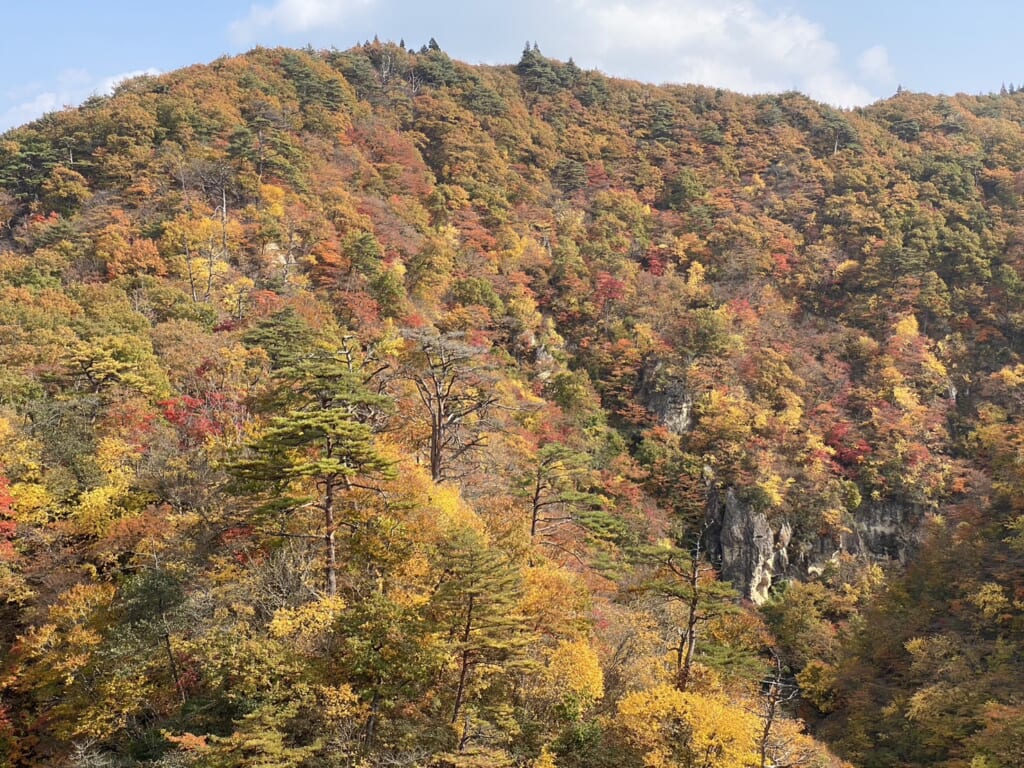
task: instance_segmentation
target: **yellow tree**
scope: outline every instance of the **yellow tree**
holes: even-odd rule
[[[208,215],[197,207],[197,211],[181,214],[165,224],[161,247],[179,275],[187,280],[192,302],[209,302],[215,287],[229,271],[228,258],[233,251],[237,251],[240,239],[240,230],[238,224],[223,217],[218,220]]]
[[[624,740],[638,755],[646,768],[739,768],[758,764],[757,738],[761,723],[756,716],[731,702],[723,695],[708,695],[682,692],[668,685],[661,685],[654,688],[629,694],[620,701],[615,724]]]

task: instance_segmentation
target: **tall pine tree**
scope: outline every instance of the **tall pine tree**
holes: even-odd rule
[[[509,691],[501,684],[508,681],[508,672],[530,664],[524,652],[531,638],[517,609],[522,590],[521,576],[500,550],[490,547],[482,535],[467,528],[453,532],[439,549],[445,576],[433,598],[431,608],[439,631],[446,633],[456,675],[449,719],[458,734],[458,750],[462,750],[473,736],[474,719],[480,726],[501,716],[498,710],[509,705]]]
[[[318,509],[322,518],[322,530],[309,535],[322,537],[324,545],[326,591],[333,596],[337,591],[337,563],[336,536],[339,526],[346,523],[338,517],[339,503],[355,489],[372,487],[372,481],[393,475],[392,464],[379,452],[373,435],[391,401],[368,390],[365,381],[367,375],[356,351],[344,343],[331,346],[319,344],[303,355],[289,354],[278,357],[282,365],[275,374],[278,386],[273,399],[282,404],[285,414],[273,417],[263,432],[247,445],[246,455],[230,467],[239,489],[257,501],[255,513],[277,519],[307,509]]]

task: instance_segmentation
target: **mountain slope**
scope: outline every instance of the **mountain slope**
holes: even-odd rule
[[[812,718],[857,765],[1009,765],[1019,725],[1018,456],[1022,343],[1021,174],[1024,169],[1024,95],[935,97],[905,92],[865,109],[839,112],[794,93],[750,98],[704,87],[647,85],[610,79],[527,49],[516,67],[468,67],[431,45],[417,52],[375,41],[348,51],[264,50],[122,85],[114,93],[0,136],[0,581],[5,587],[0,743],[10,764],[181,764],[694,765],[821,764],[834,760],[791,717]]]

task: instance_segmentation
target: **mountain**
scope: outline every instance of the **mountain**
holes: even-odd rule
[[[1015,767],[1024,732],[1024,497],[1020,469],[1024,428],[1024,93],[946,97],[904,92],[866,108],[840,112],[795,93],[749,97],[707,87],[629,83],[547,58],[529,46],[516,66],[466,66],[432,43],[417,51],[378,40],[346,51],[262,50],[120,85],[114,93],[0,135],[0,765],[133,766],[928,766]]]

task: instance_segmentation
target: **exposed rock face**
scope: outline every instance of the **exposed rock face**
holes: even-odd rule
[[[788,547],[792,533],[788,524],[783,524],[777,533],[773,531],[765,514],[741,503],[732,488],[725,490],[723,498],[715,491],[709,500],[708,511],[709,532],[708,547],[712,558],[719,563],[723,580],[730,581],[740,594],[758,604],[767,600],[772,583],[789,571]]]
[[[638,398],[658,419],[670,432],[681,436],[693,428],[693,396],[682,378],[668,374],[662,361],[655,358],[646,363],[640,373],[640,380],[636,394]]]
[[[686,388],[680,385],[653,394],[647,405],[659,418],[662,423],[674,434],[683,434],[692,429],[693,423],[692,413],[693,401],[692,396]]]
[[[722,491],[712,488],[709,492],[707,512],[708,532],[707,548],[712,559],[720,567],[722,579],[731,582],[743,597],[761,605],[768,597],[772,585],[786,578],[804,578],[821,573],[830,562],[845,553],[872,559],[905,562],[919,544],[921,510],[891,502],[863,505],[854,515],[850,530],[834,537],[820,536],[813,541],[794,541],[792,527],[785,520],[774,529],[764,513],[743,503],[732,488]]]
[[[921,522],[925,512],[918,508],[891,502],[877,503],[865,503],[854,513],[853,530],[841,538],[843,551],[884,560],[897,560],[903,564],[920,544]]]
[[[844,552],[872,559],[904,562],[918,545],[922,510],[892,502],[864,503],[854,514],[848,531],[831,535],[803,536],[794,541],[793,528],[785,521],[772,526],[765,514],[742,502],[732,488],[719,490],[710,484],[706,520],[709,526],[706,544],[709,555],[720,568],[722,579],[731,582],[741,595],[757,604],[767,600],[772,585],[786,578],[806,578],[820,573]],[[663,361],[651,357],[641,371],[636,395],[670,432],[681,436],[693,429],[693,396],[682,377],[674,374]]]

